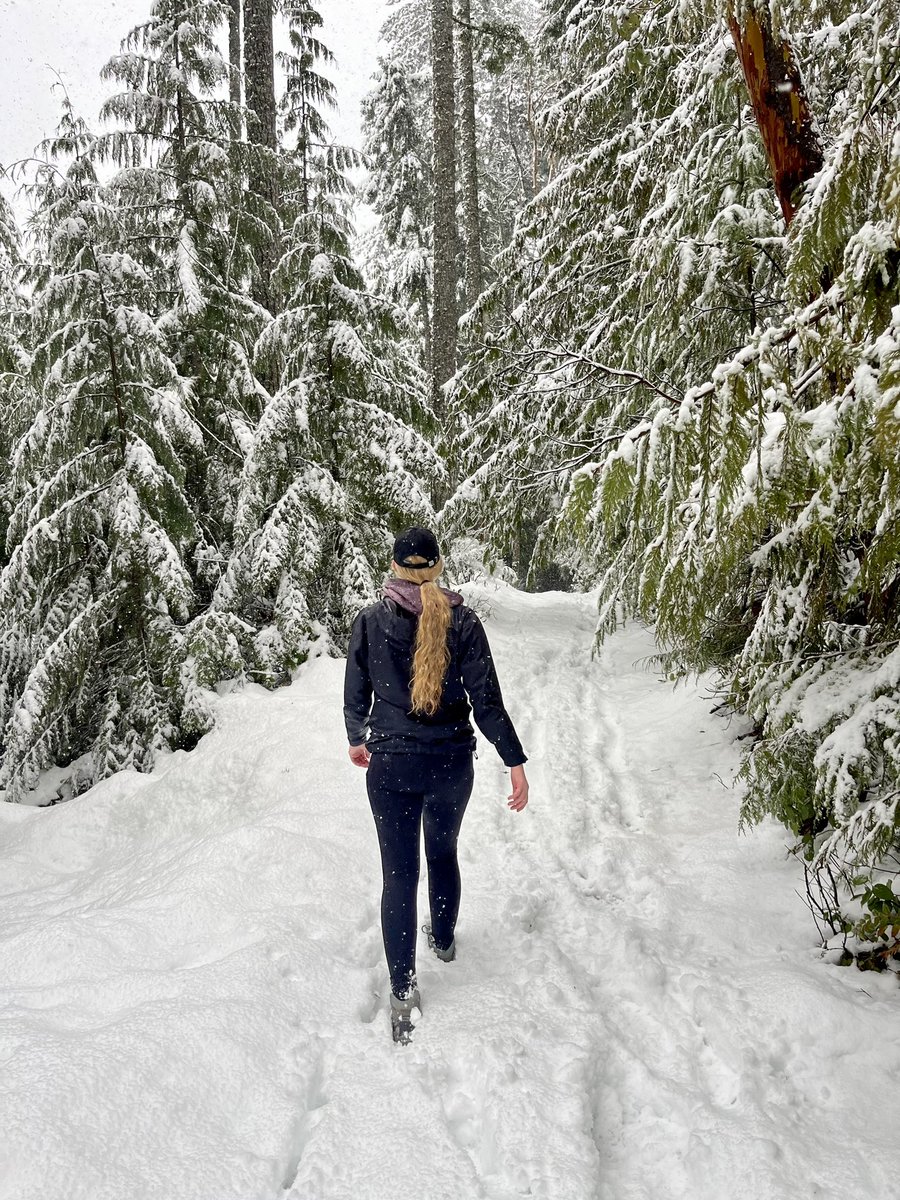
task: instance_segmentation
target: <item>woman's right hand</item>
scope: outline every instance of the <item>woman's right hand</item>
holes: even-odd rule
[[[508,807],[514,811],[522,811],[528,802],[529,785],[522,765],[510,767],[510,777],[513,790],[508,799]]]

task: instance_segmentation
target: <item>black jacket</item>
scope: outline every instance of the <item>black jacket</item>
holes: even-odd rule
[[[476,614],[464,604],[452,607],[449,634],[450,661],[439,711],[432,716],[411,713],[410,685],[417,619],[388,597],[361,611],[352,629],[345,676],[344,713],[349,743],[383,750],[444,751],[457,747],[475,748],[474,732],[468,718],[471,711],[481,732],[495,746],[506,766],[522,765],[527,759],[504,705],[485,631]]]

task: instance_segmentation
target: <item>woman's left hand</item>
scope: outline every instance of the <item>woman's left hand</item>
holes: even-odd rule
[[[352,762],[359,767],[364,768],[368,767],[371,756],[365,745],[351,746],[348,749],[349,756]]]
[[[508,799],[508,807],[514,811],[522,811],[528,803],[528,795],[529,789],[523,766],[519,765],[510,768],[510,779],[513,790]]]

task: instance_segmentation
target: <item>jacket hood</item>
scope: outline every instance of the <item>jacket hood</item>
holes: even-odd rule
[[[420,589],[420,585],[408,580],[393,578],[384,585],[383,592],[384,596],[393,600],[407,611],[415,615],[421,615],[423,608]],[[464,603],[464,597],[460,594],[451,590],[441,587],[440,590],[447,599],[451,607],[455,607]]]

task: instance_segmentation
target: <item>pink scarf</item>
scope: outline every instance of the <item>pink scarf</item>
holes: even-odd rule
[[[420,589],[420,585],[404,579],[392,578],[384,585],[383,592],[384,596],[392,599],[407,611],[420,616],[423,609]],[[464,598],[461,594],[442,587],[439,589],[447,599],[451,607],[464,604]]]

